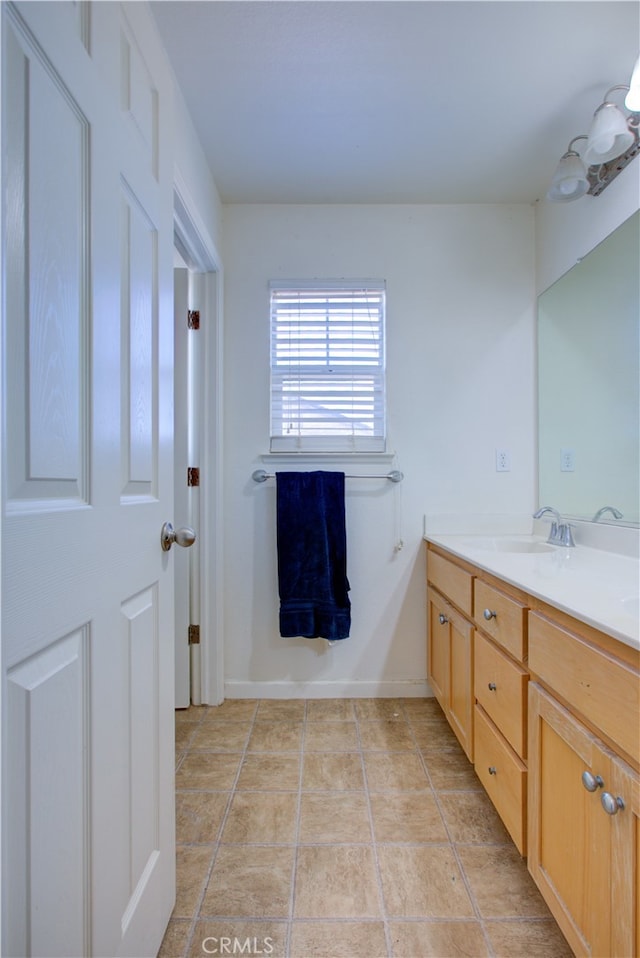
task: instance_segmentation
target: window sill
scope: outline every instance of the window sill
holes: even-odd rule
[[[271,452],[260,455],[258,459],[264,463],[270,463],[288,461],[299,463],[316,463],[320,462],[335,463],[345,462],[350,463],[359,463],[392,464],[395,458],[396,453],[368,452],[286,452]]]

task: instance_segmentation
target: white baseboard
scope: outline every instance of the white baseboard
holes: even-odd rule
[[[284,681],[238,681],[230,680],[225,682],[225,698],[234,699],[253,698],[274,699],[375,698],[431,697],[432,693],[426,680],[416,681],[393,680],[373,681],[312,681],[306,682]]]

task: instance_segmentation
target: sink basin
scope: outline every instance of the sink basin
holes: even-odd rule
[[[537,554],[554,552],[554,546],[527,536],[518,537],[510,536],[475,536],[465,539],[465,545],[481,550],[516,554],[514,553]]]

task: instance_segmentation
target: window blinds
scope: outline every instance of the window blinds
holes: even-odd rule
[[[385,451],[384,321],[385,315],[385,282],[368,281],[303,284],[271,282],[271,451]]]

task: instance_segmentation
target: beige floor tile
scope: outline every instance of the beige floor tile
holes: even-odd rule
[[[309,700],[307,703],[307,721],[311,722],[320,721],[353,721],[355,717],[354,704],[352,699],[321,699],[319,700]]]
[[[203,958],[206,954],[218,956],[228,955],[263,956],[271,958],[285,958],[286,948],[287,922],[271,922],[263,920],[244,921],[200,920],[196,924],[189,958]]]
[[[366,774],[369,788],[371,792],[386,791],[402,791],[431,789],[419,756],[414,753],[392,752],[364,752],[364,759]]]
[[[177,900],[158,958],[198,958],[215,948],[219,954],[257,954],[295,958],[482,958],[571,958],[570,950],[434,698],[413,699],[227,700],[221,707],[194,707],[176,712],[176,790]]]
[[[384,927],[383,923],[378,921],[362,922],[306,922],[294,921],[292,925],[290,958],[356,958],[386,958],[387,951]]]
[[[304,749],[310,751],[352,751],[359,748],[355,721],[318,721],[306,724],[304,740]]]
[[[300,751],[302,744],[303,727],[302,723],[291,724],[283,722],[268,722],[264,721],[255,723],[249,739],[248,752],[283,752]]]
[[[549,917],[549,911],[527,870],[526,864],[513,845],[495,846],[481,846],[459,845],[458,853],[480,912],[484,918]]]
[[[511,843],[510,837],[491,801],[483,791],[444,792],[439,793],[439,799],[446,824],[453,841],[457,843],[493,843],[500,844]]]
[[[176,753],[184,751],[188,748],[192,737],[199,727],[199,723],[184,722],[175,726],[175,745]]]
[[[294,843],[296,836],[296,823],[298,796],[292,792],[250,792],[236,792],[232,802],[221,839],[223,843]]]
[[[297,790],[299,785],[300,767],[300,756],[296,754],[250,754],[245,757],[241,767],[237,788],[242,790],[246,789],[267,790]]]
[[[236,722],[219,721],[215,722],[205,722],[199,725],[191,737],[189,744],[190,749],[200,750],[202,749],[214,751],[243,751],[249,737],[250,724],[246,722]]]
[[[428,845],[418,846],[396,845],[380,845],[378,849],[378,858],[387,914],[394,917],[469,918],[474,916],[473,908],[464,884],[463,878],[450,846]]]
[[[176,861],[176,878],[177,888],[176,901],[172,916],[174,918],[190,918],[195,914],[206,879],[213,856],[215,845],[188,846],[177,846]]]
[[[230,792],[176,791],[176,839],[178,843],[213,843],[217,838],[219,829],[229,798]]]
[[[497,958],[572,958],[573,953],[555,921],[524,921],[504,922],[494,921],[486,922],[485,926]]]
[[[409,728],[407,724],[393,719],[359,721],[359,729],[362,748],[366,750],[379,750],[383,751],[400,750],[412,750],[416,747]]]
[[[233,753],[218,753],[200,751],[196,752],[187,752],[176,774],[176,789],[227,790],[232,787],[240,762],[241,755]]]
[[[156,958],[182,958],[186,955],[192,924],[191,919],[171,919],[166,930],[161,947]]]
[[[334,754],[318,752],[308,752],[304,754],[303,766],[302,789],[307,790],[321,789],[326,790],[348,790],[365,788],[360,755],[356,753],[338,753]]]
[[[437,700],[433,697],[425,698],[416,697],[402,699],[402,708],[408,720],[420,720],[438,716],[444,718],[444,714]]]
[[[256,715],[256,721],[303,721],[305,714],[305,701],[300,699],[296,700],[264,700],[260,701]]]
[[[375,841],[382,842],[447,843],[449,839],[433,793],[429,791],[416,793],[384,793],[372,794],[370,798]]]
[[[233,721],[252,720],[255,716],[258,704],[258,700],[246,699],[227,699],[221,705],[208,707],[205,712],[204,717],[204,721]]]
[[[369,720],[384,719],[404,721],[404,714],[402,708],[402,700],[393,698],[381,698],[377,699],[354,699],[356,715],[359,720]]]
[[[428,751],[446,749],[459,750],[459,744],[451,728],[443,716],[429,719],[410,720],[410,724],[418,748]]]
[[[188,708],[175,710],[175,723],[176,727],[182,724],[198,724],[203,718],[207,711],[207,706],[191,706]]]
[[[434,789],[482,789],[482,785],[475,772],[473,766],[459,747],[454,750],[433,751],[421,750]]]
[[[390,934],[394,958],[446,958],[484,958],[490,954],[480,924],[474,921],[446,922],[425,922],[410,921],[390,923]]]
[[[371,842],[371,830],[366,796],[363,791],[343,792],[304,792],[301,797],[300,822],[298,841],[303,843],[358,842]]]
[[[344,918],[377,917],[381,915],[373,850],[371,846],[355,845],[330,845],[326,846],[299,846],[296,871],[294,917],[299,918]]]
[[[214,916],[236,917],[248,919],[261,917],[286,918],[289,914],[294,848],[290,846],[220,845],[201,908],[201,917]]]

